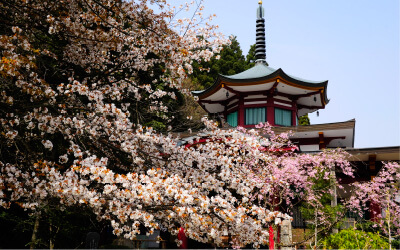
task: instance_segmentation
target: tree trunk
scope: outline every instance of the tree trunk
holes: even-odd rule
[[[52,225],[50,221],[49,227],[49,231],[50,235],[49,239],[50,237],[49,242],[49,249],[52,250],[54,249],[54,243],[52,239],[53,239]]]
[[[318,218],[317,216],[318,214],[317,211],[318,213],[317,209],[318,211],[318,205],[315,209],[315,223],[314,221],[315,225],[315,234],[314,232],[315,236],[315,244],[314,249],[318,248],[317,247],[317,245],[318,239],[317,241],[318,231],[317,229],[318,221],[317,217]]]
[[[34,226],[31,239],[30,246],[30,250],[35,249],[37,240],[37,233],[39,228],[40,216],[41,215],[40,211],[37,211],[35,217],[36,217],[35,220]]]
[[[332,190],[331,207],[333,207],[335,209],[337,206],[337,190],[335,180],[336,182],[336,176],[335,169],[334,166],[330,173],[331,177],[331,181],[333,190]],[[332,230],[333,235],[338,233],[338,230],[335,226]],[[335,213],[335,219],[336,217],[336,211]]]

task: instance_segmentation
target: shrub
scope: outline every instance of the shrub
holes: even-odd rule
[[[355,230],[351,228],[349,229],[343,230],[336,234],[331,235],[324,240],[323,245],[324,243],[324,248],[329,249],[389,249],[389,243],[380,236],[379,233],[364,232],[359,230]]]

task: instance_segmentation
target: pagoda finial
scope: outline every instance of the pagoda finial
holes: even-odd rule
[[[262,1],[259,1],[259,6],[257,10],[256,31],[256,47],[255,51],[256,57],[256,62],[259,62],[264,63],[268,65],[268,64],[265,59],[266,59],[266,55],[265,30],[265,21],[264,16],[265,12],[263,7],[262,6]]]
[[[257,10],[257,18],[263,18],[264,16],[264,8],[262,6],[262,1],[257,2],[259,3],[259,8]]]

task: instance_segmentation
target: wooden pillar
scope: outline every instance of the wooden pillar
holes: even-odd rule
[[[297,126],[297,105],[296,101],[293,101],[292,104],[292,126]]]
[[[326,148],[326,144],[324,136],[324,133],[322,132],[318,132],[319,136],[319,148],[320,150]]]
[[[228,116],[227,107],[227,103],[224,107],[223,115],[225,120],[226,123],[227,121],[227,114]]]
[[[266,113],[267,111],[267,121],[271,126],[275,126],[275,115],[274,104],[274,100],[272,96],[273,95],[268,95],[267,100]]]
[[[244,102],[244,98],[243,96],[239,96],[238,111],[238,125],[243,127],[245,124],[245,115]]]
[[[369,155],[369,168],[370,172],[375,172],[376,166],[375,168],[376,159],[376,155]]]
[[[275,119],[274,100],[273,96],[277,95],[277,87],[280,81],[279,79],[276,79],[276,81],[269,91],[267,91],[267,103],[266,107],[267,117],[267,121],[271,126],[275,126]]]

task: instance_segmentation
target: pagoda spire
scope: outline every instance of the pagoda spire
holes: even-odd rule
[[[256,29],[256,47],[255,51],[256,61],[258,63],[263,63],[267,65],[269,64],[266,61],[266,52],[265,31],[265,21],[264,16],[265,12],[263,7],[262,6],[262,1],[259,1],[259,6],[257,10]]]

